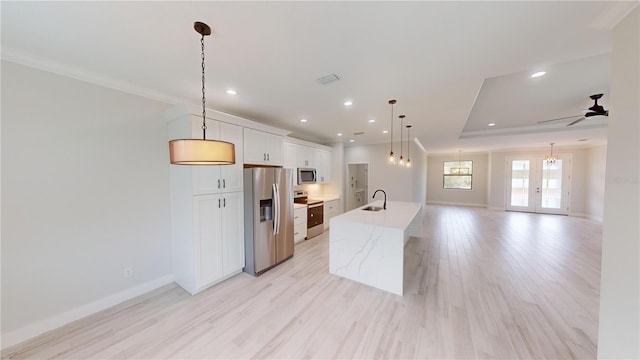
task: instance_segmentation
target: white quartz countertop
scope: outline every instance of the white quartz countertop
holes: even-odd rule
[[[418,212],[422,209],[422,205],[418,203],[391,201],[387,201],[387,209],[378,211],[366,211],[361,209],[367,206],[372,206],[383,207],[383,200],[372,202],[366,205],[334,217],[330,221],[335,222],[341,221],[354,223],[367,224],[382,227],[400,229],[407,229],[410,224]]]
[[[293,206],[294,204],[294,209],[302,208],[306,208],[308,206],[305,204],[294,203]]]

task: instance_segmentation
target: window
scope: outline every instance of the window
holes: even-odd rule
[[[472,190],[472,179],[473,165],[471,160],[466,160],[462,161],[444,161],[443,182],[443,189],[453,189]]]

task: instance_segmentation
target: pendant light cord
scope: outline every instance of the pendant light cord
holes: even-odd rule
[[[205,120],[206,119],[206,115],[205,92],[205,64],[204,41],[204,35],[202,35],[201,40],[201,47],[202,53],[201,51],[202,66],[201,64],[202,72],[202,115],[203,121],[202,119],[203,140],[206,140],[206,130],[207,128]]]
[[[391,148],[391,153],[393,153],[393,109],[394,105],[395,104],[391,103],[391,128],[390,132],[391,138],[391,144],[390,142]]]

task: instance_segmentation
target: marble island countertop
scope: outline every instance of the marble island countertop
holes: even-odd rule
[[[330,219],[329,256],[329,269],[330,273],[402,296],[403,292],[404,264],[404,247],[410,236],[422,236],[422,205],[418,203],[387,201],[387,209],[378,211],[366,211],[361,209],[367,206],[383,207],[383,201],[375,201],[364,206],[334,217]]]
[[[334,217],[330,221],[345,221],[353,223],[363,224],[405,230],[423,207],[418,203],[403,202],[393,201],[387,201],[387,209],[378,211],[366,211],[361,209],[368,206],[383,207],[383,200],[372,202],[366,205]]]

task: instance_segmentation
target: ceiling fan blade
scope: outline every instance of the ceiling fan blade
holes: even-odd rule
[[[572,118],[584,116],[582,115],[574,115],[576,116],[571,116],[559,118],[549,120],[539,121],[537,122],[539,123],[543,123],[557,121],[564,120]]]
[[[585,118],[584,116],[580,118],[576,120],[575,120],[565,126],[571,126],[575,124],[584,120]]]

